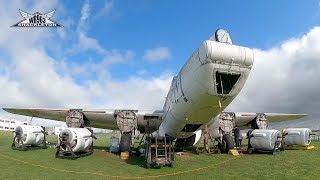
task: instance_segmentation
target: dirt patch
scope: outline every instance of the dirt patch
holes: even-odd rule
[[[112,153],[106,151],[98,150],[94,150],[93,154],[100,157],[107,157],[113,155]]]

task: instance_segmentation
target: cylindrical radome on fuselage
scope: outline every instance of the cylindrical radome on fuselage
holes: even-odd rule
[[[211,41],[207,40],[200,46],[198,50],[199,52],[199,60],[204,63],[206,62],[211,63],[209,62],[214,62],[232,64],[236,64],[242,66],[248,67],[252,66],[254,59],[254,55],[251,49],[250,49],[246,47],[238,46],[224,43],[220,43],[215,41]]]
[[[61,140],[64,142],[62,143],[70,144],[70,145],[72,149],[67,149],[67,146],[65,150],[69,151],[71,150],[74,152],[78,152],[88,150],[92,144],[93,139],[92,136],[92,132],[89,130],[85,128],[66,128],[62,130],[59,135],[59,141]]]
[[[16,127],[14,132],[17,137],[21,140],[24,145],[38,145],[44,142],[44,137],[43,128],[40,126],[22,125]]]
[[[163,121],[160,126],[159,131],[161,135],[167,134],[173,137],[182,138],[186,138],[192,136],[194,131],[200,128],[202,124],[207,124],[212,118],[216,116],[230,104],[235,96],[239,93],[246,81],[253,63],[253,53],[249,48],[211,41],[207,40],[200,46],[196,50],[188,60],[179,73],[173,80],[163,109]],[[226,83],[224,90],[219,84],[223,83],[230,78],[235,82],[229,88]]]
[[[308,128],[286,128],[284,134],[285,132],[285,140],[284,138],[285,145],[296,146],[306,146],[310,145],[311,141],[310,133],[311,135],[312,131]]]

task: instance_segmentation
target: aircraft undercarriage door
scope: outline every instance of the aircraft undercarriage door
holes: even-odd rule
[[[132,110],[116,110],[115,113],[116,118],[117,122],[117,125],[121,133],[128,133],[133,131],[137,129],[137,117],[136,112],[138,111]]]
[[[254,129],[267,129],[268,125],[268,121],[266,115],[262,113],[263,114],[258,114],[256,118],[251,122],[251,128]]]
[[[70,109],[67,113],[66,119],[66,123],[68,127],[77,128],[81,128],[85,126],[84,116],[82,110],[80,109]]]
[[[221,112],[219,118],[220,131],[221,130],[223,131],[222,134],[230,134],[234,128],[235,124],[235,114],[231,112]]]

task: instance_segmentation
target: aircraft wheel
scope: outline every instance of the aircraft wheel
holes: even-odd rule
[[[122,134],[121,137],[119,147],[120,152],[130,152],[131,146],[131,135],[129,134]]]
[[[223,153],[228,153],[230,149],[234,149],[234,143],[233,139],[230,135],[226,134],[224,136],[223,134],[222,141],[218,143],[218,146],[222,154]]]

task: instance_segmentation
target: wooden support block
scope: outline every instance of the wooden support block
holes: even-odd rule
[[[236,149],[232,149],[231,151],[230,149],[228,153],[233,155],[234,156],[239,156],[239,154],[237,150]]]

